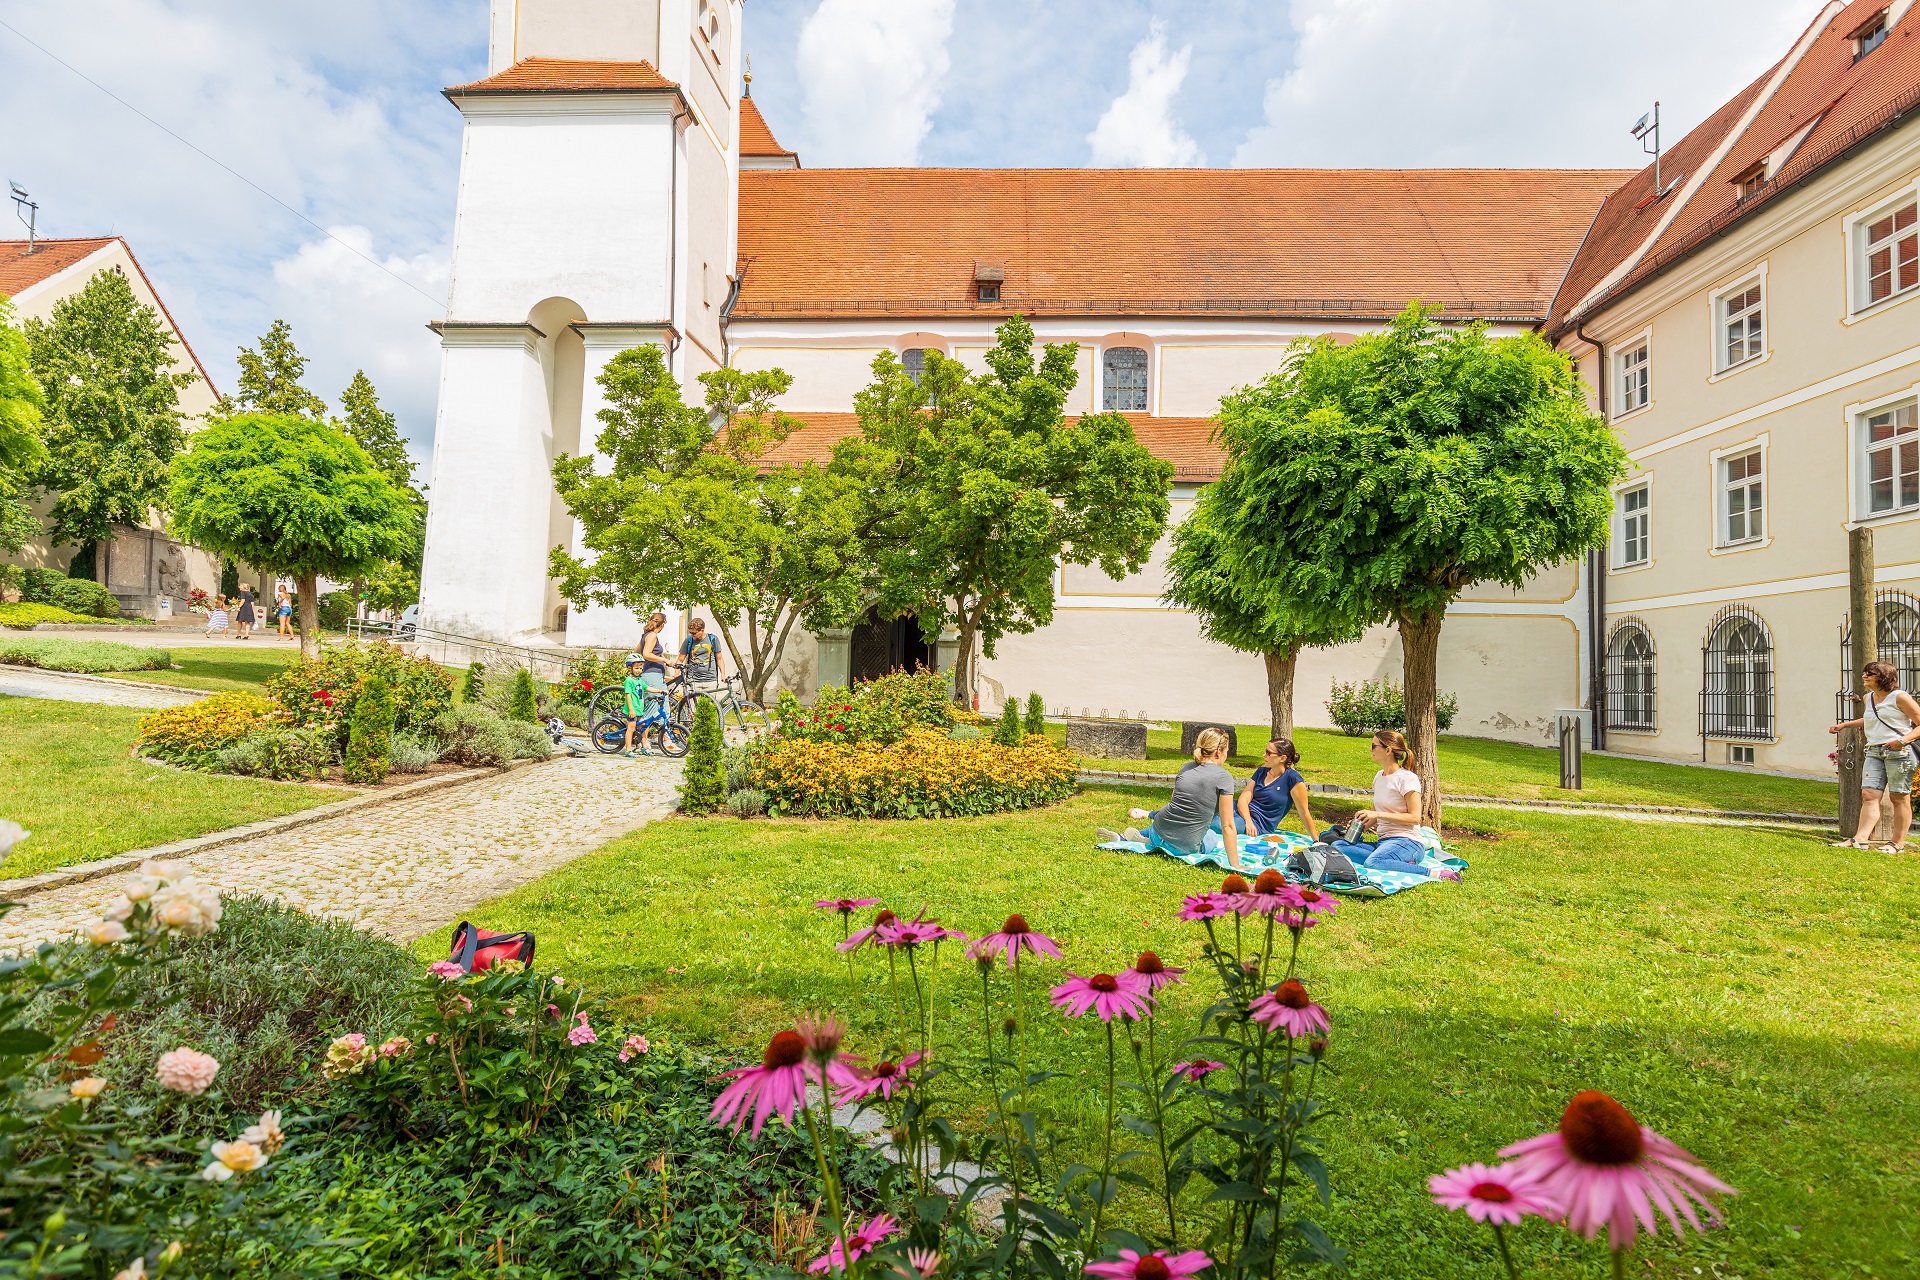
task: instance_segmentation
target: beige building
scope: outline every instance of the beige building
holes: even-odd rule
[[[219,397],[204,367],[124,240],[118,237],[39,240],[29,248],[29,241],[0,241],[0,296],[10,299],[17,323],[33,318],[49,321],[58,302],[82,290],[98,273],[109,272],[127,280],[136,299],[156,312],[170,336],[175,369],[195,373],[195,381],[179,392],[179,404],[190,430],[216,403]],[[157,519],[141,527],[119,526],[96,559],[95,577],[117,596],[126,615],[152,617],[162,610],[162,600],[174,612],[185,613],[187,593],[193,587],[217,590],[220,565],[215,557],[169,537]],[[30,545],[14,560],[23,566],[66,569],[79,547],[53,544],[44,538]],[[40,503],[41,514],[52,503]]]
[[[1615,529],[1602,582],[1599,696],[1608,746],[1619,751],[1806,770],[1827,768],[1847,611],[1847,531],[1864,524],[1875,532],[1882,652],[1920,685],[1920,233],[1920,130],[1909,127],[1920,99],[1920,13],[1886,1],[1828,5],[1780,62],[1661,157],[1659,189],[1649,168],[1609,196],[1560,289],[1546,333],[1575,356],[1635,465],[1617,491]]]

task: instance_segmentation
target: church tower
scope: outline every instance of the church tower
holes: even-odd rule
[[[489,76],[444,92],[465,119],[447,317],[437,325],[443,353],[421,603],[423,627],[526,643],[631,646],[640,638],[640,622],[625,608],[569,610],[547,577],[550,548],[578,549],[578,531],[553,491],[550,468],[555,456],[592,451],[601,406],[597,375],[615,353],[647,342],[663,346],[682,385],[697,393],[696,375],[722,364],[720,322],[737,260],[739,39],[743,0],[491,0]]]

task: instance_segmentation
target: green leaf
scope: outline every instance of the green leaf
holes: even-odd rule
[[[22,1056],[42,1054],[53,1048],[56,1042],[49,1036],[39,1031],[22,1027],[0,1029],[0,1056]]]

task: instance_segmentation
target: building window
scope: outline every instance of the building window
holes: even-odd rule
[[[1607,725],[1610,729],[1650,732],[1656,729],[1655,691],[1655,652],[1649,631],[1637,619],[1629,619],[1617,624],[1609,641],[1606,654],[1606,693]]]
[[[1757,448],[1732,457],[1722,458],[1720,464],[1723,480],[1724,506],[1724,546],[1762,538],[1764,532],[1763,453]]]
[[[1884,42],[1890,32],[1884,10],[1855,31],[1852,37],[1854,48],[1854,58],[1856,62],[1870,53]]]
[[[1764,162],[1755,166],[1735,180],[1737,200],[1744,202],[1758,194],[1765,186],[1767,179],[1767,167]]]
[[[1875,593],[1876,641],[1876,659],[1894,666],[1898,673],[1900,688],[1910,690],[1920,689],[1920,600],[1897,590],[1882,590]],[[1844,700],[1858,696],[1861,682],[1852,660],[1851,618],[1842,621],[1840,648],[1840,684],[1844,715],[1855,714],[1845,707]]]
[[[1747,606],[1735,605],[1723,610],[1710,629],[1703,656],[1702,733],[1704,737],[1771,738],[1773,730],[1773,669],[1771,643],[1764,623]]]
[[[1879,514],[1910,509],[1920,506],[1920,420],[1913,401],[1901,405],[1885,408],[1863,416],[1868,514]]]
[[[1865,231],[1865,261],[1866,301],[1870,305],[1920,285],[1920,227],[1916,227],[1916,203],[1909,203],[1869,223]]]
[[[1643,484],[1620,492],[1617,496],[1618,523],[1617,544],[1620,552],[1617,567],[1624,568],[1646,564],[1650,558],[1650,485]]]
[[[1001,294],[1001,283],[997,281],[976,281],[976,300],[981,303],[999,303]]]
[[[1650,402],[1650,352],[1648,344],[1644,343],[1634,349],[1618,356],[1620,390],[1618,414],[1625,414],[1646,407]]]
[[[1720,311],[1720,369],[1725,370],[1760,356],[1763,351],[1763,285],[1757,280],[1743,288],[1738,288],[1720,297],[1718,304]]]
[[[1133,347],[1107,348],[1103,358],[1103,410],[1146,411],[1148,403],[1148,358],[1145,349]]]
[[[905,349],[902,355],[902,364],[907,375],[916,387],[920,385],[926,364],[925,357],[926,353],[924,348]]]

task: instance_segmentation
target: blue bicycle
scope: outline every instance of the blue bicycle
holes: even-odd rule
[[[666,699],[660,697],[652,707],[636,719],[619,710],[608,713],[593,724],[591,736],[595,750],[608,754],[620,754],[626,750],[627,731],[630,720],[635,724],[634,743],[638,750],[671,758],[685,757],[689,746],[689,735],[685,726],[675,723],[668,714]]]

